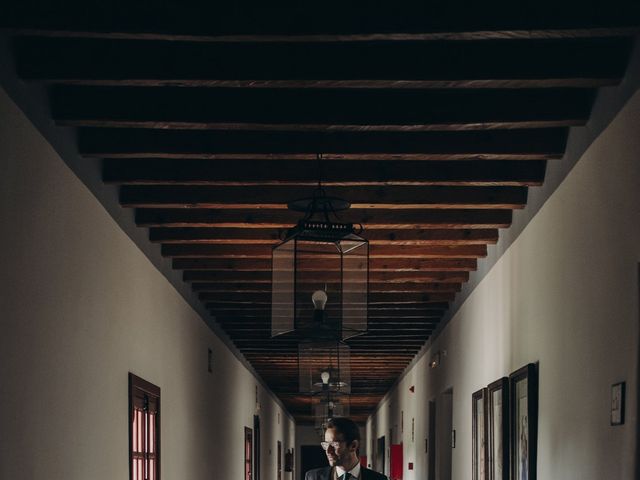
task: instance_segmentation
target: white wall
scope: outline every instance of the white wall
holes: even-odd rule
[[[462,306],[433,344],[429,352],[411,369],[367,423],[367,431],[383,434],[399,421],[400,413],[404,409],[405,429],[401,439],[405,446],[405,480],[426,479],[426,455],[427,401],[448,388],[453,388],[453,427],[457,433],[457,444],[453,452],[453,479],[471,479],[471,395],[476,390],[530,362],[540,362],[538,466],[538,479],[633,479],[637,403],[638,301],[638,265],[640,254],[640,93],[636,93],[608,128],[595,141],[553,195]],[[618,381],[627,381],[627,420],[624,426],[609,426],[610,386]],[[439,369],[426,368],[433,352],[447,350]],[[411,417],[417,418],[415,442],[410,441],[406,423]],[[415,471],[406,470],[407,462],[415,462]],[[415,394],[408,391],[415,384]]]
[[[1,90],[0,95],[0,266],[0,479],[128,479],[128,371],[161,387],[162,477],[168,479],[243,478],[244,426],[253,427],[256,381],[115,223]],[[295,445],[295,425],[268,393],[259,386],[262,445],[262,480],[276,479],[276,440],[282,440],[283,452]],[[214,373],[207,373],[207,348],[213,349]]]

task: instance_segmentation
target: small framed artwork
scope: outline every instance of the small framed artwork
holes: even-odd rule
[[[624,425],[625,403],[625,381],[612,385],[611,390],[611,413],[610,422],[612,426],[620,425]]]
[[[512,474],[511,478],[515,480],[536,480],[537,434],[538,381],[537,368],[536,364],[528,364],[510,375],[509,379],[510,411],[510,466]]]
[[[509,380],[506,376],[488,385],[487,389],[488,395],[488,460],[489,480],[509,480]]]
[[[484,388],[472,394],[472,480],[488,480],[487,473],[487,389]]]

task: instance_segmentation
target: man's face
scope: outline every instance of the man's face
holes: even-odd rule
[[[330,465],[332,466],[339,466],[345,468],[351,467],[356,457],[356,451],[358,442],[355,440],[349,445],[345,444],[343,433],[337,432],[335,428],[330,428],[325,431],[324,437],[325,441],[332,444],[338,442],[337,446],[329,445],[326,451],[326,455]]]

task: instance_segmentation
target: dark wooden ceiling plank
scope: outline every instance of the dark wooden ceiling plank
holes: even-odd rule
[[[327,194],[347,199],[354,209],[422,209],[429,208],[440,209],[444,208],[491,209],[521,209],[526,205],[527,187],[507,186],[494,187],[490,186],[352,186],[326,188]],[[261,209],[286,210],[288,201],[310,197],[313,192],[310,187],[260,186],[228,187],[222,186],[123,186],[120,189],[120,202],[123,207],[132,208],[199,208],[236,210]],[[541,184],[544,176],[543,166],[537,179],[525,179],[526,172],[517,180],[506,182],[532,185]],[[280,168],[273,164],[272,168]]]
[[[436,321],[441,318],[444,312],[436,309],[430,310],[423,308],[418,308],[394,311],[394,310],[381,311],[373,308],[368,309],[369,314],[368,319],[370,325],[382,325],[402,320],[403,325],[410,321],[423,322],[427,322]],[[229,322],[240,325],[266,325],[271,323],[271,309],[266,309],[259,311],[248,311],[240,308],[226,309],[220,307],[214,303],[207,303],[207,307],[216,316],[216,320],[220,322]]]
[[[386,324],[382,326],[377,326],[375,327],[369,326],[367,332],[367,338],[371,335],[379,334],[394,333],[394,332],[403,333],[407,332],[412,333],[422,333],[433,326],[437,325],[438,322],[434,321],[430,322],[414,323],[407,325],[400,322]],[[254,325],[235,325],[229,322],[225,323],[220,322],[228,333],[235,333],[239,334],[246,333],[254,333],[257,335],[266,336],[266,339],[270,337],[271,331],[269,327],[257,327]]]
[[[372,366],[377,369],[381,367],[389,366],[393,370],[405,367],[410,359],[406,359],[395,361],[385,361],[385,359],[381,359],[376,362],[371,358],[367,358],[369,359],[358,362],[350,360],[351,364],[359,371],[363,370],[367,370],[367,366]],[[279,360],[277,363],[273,362],[260,362],[259,357],[255,357],[251,360],[263,371],[277,373],[278,369],[281,368],[286,371],[290,371],[297,372],[297,368],[298,362],[296,357],[291,362],[286,362]],[[372,372],[378,375],[384,372],[384,368],[379,372]]]
[[[167,130],[101,128],[87,128],[78,128],[78,147],[81,154],[88,157],[113,158],[206,158],[240,159],[244,158],[261,159],[316,159],[318,153],[322,153],[327,159],[358,159],[467,160],[471,159],[500,160],[541,160],[562,158],[564,151],[568,129],[562,128],[513,129],[509,130],[413,132],[333,132],[288,132]]]
[[[404,304],[407,308],[402,310],[384,310],[376,309],[373,303],[368,308],[368,321],[370,325],[377,326],[389,323],[397,324],[401,322],[404,324],[414,322],[418,323],[439,321],[445,310],[438,308],[428,308],[434,303],[426,303],[417,301],[421,305],[408,308],[417,303],[415,299],[425,298],[421,294],[426,292],[405,292],[401,294],[393,294],[396,298],[405,301],[410,300],[414,303]],[[216,320],[223,323],[230,322],[234,325],[243,325],[266,326],[271,325],[271,314],[270,305],[265,304],[264,311],[246,311],[239,307],[225,310],[220,303],[215,300],[207,302],[205,306],[216,316]],[[333,316],[338,312],[333,310],[326,315]],[[403,296],[405,294],[414,295],[413,299]],[[455,292],[443,292],[447,295],[455,294]],[[387,293],[387,297],[392,298],[391,294]],[[386,292],[377,292],[384,295]],[[389,300],[383,297],[383,301]]]
[[[417,340],[424,341],[438,325],[436,322],[406,327],[397,325],[383,328],[371,329],[362,337],[361,341],[365,344],[369,344],[368,340],[376,341],[381,339],[385,339],[389,340],[402,338],[410,340]],[[245,340],[254,339],[259,342],[262,341],[271,341],[270,331],[265,329],[240,328],[226,325],[224,327],[228,334],[233,340],[240,339]],[[346,342],[351,345],[358,345],[363,344],[349,340]]]
[[[456,209],[408,210],[393,210],[351,209],[341,214],[341,221],[362,224],[366,229],[429,229],[458,228],[462,229],[477,228],[481,229],[496,228],[506,228],[511,224],[512,214],[511,210]],[[141,227],[197,227],[270,228],[291,228],[300,218],[300,214],[283,210],[256,209],[248,210],[181,209],[136,209],[136,224]]]
[[[369,259],[384,258],[483,258],[488,254],[486,245],[436,246],[405,246],[371,245],[369,249]],[[270,246],[240,245],[209,245],[187,244],[164,244],[161,249],[161,256],[175,258],[238,258],[271,259],[273,250]],[[335,259],[336,255],[326,255],[327,258]],[[298,257],[303,259],[303,254]],[[315,258],[320,258],[316,254]]]
[[[524,81],[527,86],[590,85],[613,84],[622,77],[632,42],[630,38],[561,39],[466,42],[372,42],[290,43],[183,43],[167,42],[58,38],[18,37],[14,42],[18,74],[27,79],[120,85],[276,86],[299,87],[365,86],[387,87],[406,86],[423,88],[430,85],[440,88],[451,86],[473,87],[484,81],[484,86],[504,88],[506,82]]]
[[[369,282],[368,286],[369,292],[413,292],[418,291],[431,292],[448,291],[459,292],[461,289],[461,283],[423,283],[425,284],[409,283],[391,284],[383,282]],[[198,292],[216,292],[237,292],[244,291],[256,293],[265,292],[271,292],[271,285],[267,284],[247,285],[246,283],[238,282],[225,283],[221,282],[194,282],[191,286],[193,291]],[[329,288],[334,287],[330,283]]]
[[[414,335],[408,334],[386,335],[381,335],[378,337],[374,337],[363,339],[368,344],[375,344],[385,342],[391,342],[402,345],[410,346],[423,344],[432,332],[432,330],[427,330],[423,333]],[[237,335],[233,333],[230,335],[233,342],[247,343],[252,342],[261,342],[267,340],[269,336],[251,335],[243,335],[245,334]]]
[[[441,271],[395,272],[370,272],[369,280],[373,282],[402,283],[423,283],[430,282],[463,283],[469,280],[469,272],[465,271]],[[249,284],[271,284],[271,271],[266,271],[252,272],[220,270],[188,270],[183,272],[183,280],[187,282],[206,281],[240,281]],[[319,281],[328,280],[334,276],[330,275],[324,275],[319,272],[316,276]]]
[[[190,228],[151,228],[149,234],[150,241],[155,243],[226,244],[234,245],[238,244],[275,245],[281,242],[283,231],[275,229],[205,228]],[[498,229],[456,229],[440,230],[434,229],[416,230],[402,230],[396,231],[368,229],[363,232],[363,236],[369,240],[370,245],[460,245],[483,244],[495,244],[498,239]]]
[[[369,326],[367,336],[382,335],[398,333],[423,334],[426,330],[435,328],[438,324],[438,320],[430,319],[422,321],[415,321],[407,320],[407,324],[401,319],[395,319],[398,321],[389,322],[374,326]],[[246,333],[259,335],[264,338],[271,338],[271,331],[269,327],[264,325],[240,324],[236,324],[231,320],[220,321],[220,324],[229,335],[234,334],[240,335]]]
[[[369,327],[374,329],[389,326],[394,326],[397,328],[401,328],[405,326],[412,326],[437,323],[442,316],[442,312],[436,315],[421,315],[417,309],[415,313],[409,313],[390,315],[379,315],[368,318]],[[271,318],[269,314],[265,314],[258,316],[245,316],[240,313],[236,315],[230,315],[226,312],[222,312],[216,316],[216,320],[221,324],[244,328],[260,328],[269,329],[271,324]]]
[[[595,93],[593,89],[513,89],[507,90],[479,89],[468,90],[352,89],[271,89],[195,88],[91,87],[57,85],[51,91],[52,115],[59,125],[73,126],[213,130],[386,130],[413,131],[548,127],[583,125],[588,118]]]
[[[229,320],[244,324],[268,324],[271,320],[271,303],[257,299],[256,304],[244,303],[240,300],[234,300],[228,303],[222,303],[216,300],[205,304],[218,319],[225,321]],[[401,318],[405,320],[414,319],[440,319],[444,312],[441,308],[428,308],[432,305],[422,305],[404,304],[402,309],[386,309],[376,308],[376,303],[369,303],[368,320],[374,323],[384,322],[392,319]],[[418,291],[409,291],[407,292],[371,292],[375,294],[396,295],[398,299],[402,299],[404,294],[417,294],[444,293],[448,295],[454,294],[457,292],[439,291],[434,292]],[[337,308],[327,309],[327,314],[331,316],[341,314]],[[220,292],[205,292],[213,294]]]
[[[393,301],[375,302],[369,301],[369,309],[376,309],[380,308],[387,309],[392,309],[396,308],[400,309],[405,308],[420,310],[447,310],[449,306],[448,302],[418,302],[414,301],[408,302],[401,301],[401,297]],[[270,301],[245,301],[235,300],[233,301],[222,301],[212,302],[208,304],[208,308],[215,309],[222,307],[237,309],[258,307],[265,308],[270,308]]]
[[[407,354],[391,354],[384,358],[380,358],[371,353],[360,352],[350,355],[350,360],[361,365],[366,365],[370,363],[377,364],[383,364],[387,361],[391,363],[400,364],[408,362],[412,360],[411,356]],[[297,368],[298,360],[297,355],[279,354],[277,353],[264,355],[252,354],[247,351],[247,358],[251,357],[253,361],[260,365],[269,365],[274,366],[281,365],[290,365]]]
[[[418,309],[403,311],[375,312],[370,307],[368,321],[370,326],[383,326],[400,322],[404,325],[408,325],[414,323],[421,324],[427,322],[436,322],[440,320],[444,312],[439,310],[435,310],[431,313],[423,307]],[[218,304],[207,303],[206,306],[215,317],[217,322],[224,323],[229,322],[234,325],[251,326],[263,326],[270,325],[271,319],[271,311],[245,313],[239,308],[232,310],[223,310],[217,306],[211,307]]]
[[[405,293],[370,292],[368,296],[370,302],[393,302],[397,300],[405,302],[420,302],[424,303],[429,302],[453,301],[456,292],[403,292]],[[237,292],[233,293],[207,292],[200,292],[198,296],[203,301],[211,301],[215,302],[224,301],[241,301],[245,300],[258,302],[263,301],[271,302],[271,293],[260,293],[262,294]]]
[[[438,325],[438,320],[429,319],[422,321],[414,321],[408,320],[406,324],[401,318],[396,321],[368,327],[368,334],[386,334],[398,332],[420,333],[424,333],[425,329],[431,329]],[[231,320],[220,321],[220,325],[230,334],[255,333],[267,338],[271,338],[271,331],[269,327],[264,325],[240,324],[236,324]]]
[[[372,329],[376,329],[388,327],[401,328],[415,326],[422,326],[426,324],[435,324],[441,319],[442,311],[436,315],[418,315],[419,311],[416,309],[416,314],[408,313],[393,315],[380,315],[368,318],[368,328]],[[270,313],[256,317],[245,317],[241,313],[236,316],[230,315],[225,312],[216,316],[216,321],[222,325],[243,328],[259,328],[270,329],[271,321]]]
[[[389,352],[394,354],[399,353],[416,353],[420,350],[420,346],[411,346],[387,344],[382,343],[382,344],[367,346],[354,345],[351,351],[361,352],[365,352],[385,354]],[[281,344],[277,345],[251,345],[251,341],[246,344],[237,345],[243,353],[245,352],[259,352],[263,354],[268,353],[288,352],[292,354],[297,354],[297,348],[294,344],[288,345]]]
[[[477,267],[477,259],[451,259],[395,258],[389,259],[385,258],[381,259],[375,258],[369,260],[369,272],[396,270],[397,271],[474,271]],[[272,271],[271,259],[219,259],[197,258],[174,258],[172,268],[182,270],[217,270],[240,271]],[[316,262],[301,260],[298,264],[298,270],[305,271],[330,272],[333,265],[320,265]],[[336,266],[335,271],[340,267]]]
[[[412,359],[405,356],[398,360],[393,360],[391,355],[387,358],[382,358],[375,360],[371,355],[366,358],[361,360],[348,359],[354,367],[359,370],[366,370],[367,366],[382,367],[388,366],[395,369],[395,368],[404,367]],[[250,362],[255,362],[255,365],[263,371],[268,371],[272,369],[275,373],[280,368],[298,370],[298,359],[294,357],[288,361],[285,359],[275,361],[271,359],[268,359],[262,362],[262,357],[254,356]]]
[[[294,160],[244,160],[224,161],[224,168],[220,168],[222,160],[158,159],[109,159],[104,161],[103,177],[104,183],[131,185],[165,185],[173,188],[148,188],[148,192],[160,191],[173,192],[179,197],[193,196],[189,203],[197,203],[198,199],[212,203],[250,203],[251,199],[261,198],[266,203],[285,203],[293,197],[310,195],[307,188],[292,188],[316,186],[320,174],[323,185],[337,192],[345,189],[339,187],[361,187],[349,190],[358,199],[373,191],[372,186],[482,186],[521,186],[540,185],[544,179],[545,161],[472,160],[442,161],[435,163],[428,161],[361,161],[345,162],[328,160],[316,165]],[[247,190],[247,202],[238,201],[237,187],[255,187]],[[261,195],[255,186],[267,187],[265,193]],[[188,190],[175,185],[196,185]],[[360,202],[353,199],[352,203],[367,203],[371,200]],[[498,190],[487,190],[497,195]],[[217,186],[216,190],[205,186]],[[469,188],[469,193],[477,191]],[[394,194],[399,191],[390,189]]]
[[[151,9],[147,3],[133,3],[123,10],[122,4],[73,0],[59,3],[47,3],[26,0],[6,5],[0,25],[17,30],[36,30],[44,34],[75,37],[81,35],[114,39],[123,38],[149,39],[160,38],[175,41],[211,41],[266,40],[284,42],[310,38],[318,41],[403,39],[407,38],[465,40],[469,39],[554,38],[607,35],[637,26],[639,11],[637,3],[621,0],[612,0],[604,4],[594,0],[583,0],[576,9],[576,2],[553,3],[545,2],[526,3],[501,2],[495,6],[466,2],[463,9],[459,4],[401,1],[395,9],[384,3],[370,3],[364,8],[358,3],[316,5],[303,3],[284,3],[265,6],[259,3],[238,5],[221,2],[182,5],[179,9],[173,3],[155,4]]]

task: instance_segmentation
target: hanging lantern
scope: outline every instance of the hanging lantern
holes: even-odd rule
[[[367,325],[368,269],[369,252],[368,241],[360,236],[361,226],[333,221],[331,217],[337,218],[336,213],[350,208],[350,204],[343,200],[327,196],[322,188],[318,187],[313,197],[289,203],[289,208],[295,211],[305,212],[305,216],[287,233],[283,242],[274,248],[272,254],[272,337],[294,331],[302,338],[324,338],[329,331],[338,332],[343,340],[366,332]]]
[[[350,356],[350,347],[339,340],[324,340],[322,341],[307,341],[299,344],[298,349],[299,391],[303,393],[334,395],[351,393]]]

